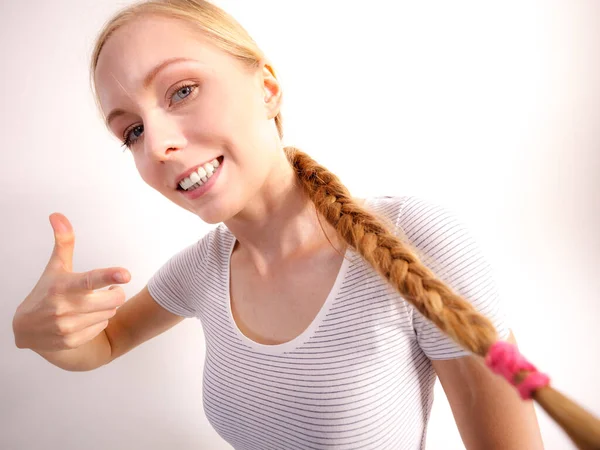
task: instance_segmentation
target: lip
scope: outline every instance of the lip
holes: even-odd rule
[[[176,190],[178,186],[181,181],[192,174],[194,172],[200,167],[216,159],[221,158],[222,158],[222,154],[221,156],[216,157],[195,166],[189,169],[188,169],[177,177],[174,184]]]
[[[216,183],[222,171],[224,163],[222,162],[216,170],[208,181],[198,188],[192,191],[177,191],[180,193],[188,200],[194,200],[205,195]]]

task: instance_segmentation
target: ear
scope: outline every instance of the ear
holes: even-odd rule
[[[263,85],[264,99],[266,110],[268,115],[268,119],[272,119],[276,117],[280,110],[282,94],[281,87],[276,77],[275,72],[271,65],[267,62],[263,60],[261,63],[262,83]]]

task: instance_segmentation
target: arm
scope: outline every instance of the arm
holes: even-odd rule
[[[82,346],[72,349],[53,352],[37,352],[49,362],[67,371],[90,371],[105,365],[111,362],[146,341],[168,330],[186,318],[167,311],[152,298],[146,286],[137,294],[119,308],[114,316],[110,319],[107,327],[93,339]]]
[[[520,398],[516,389],[484,365],[480,358],[467,356],[461,358],[442,360],[433,360],[432,363],[448,399],[463,442],[468,450],[515,450],[520,449],[539,450],[544,448],[532,401],[525,401]],[[512,332],[507,341],[517,344]]]
[[[109,363],[143,343],[163,333],[185,319],[186,317],[172,313],[157,303],[150,294],[146,285],[139,293],[121,307],[111,321],[106,330],[111,347],[111,357],[105,364]]]
[[[205,239],[210,239],[210,232],[202,240],[190,245],[174,255],[155,272],[146,285],[137,295],[120,307],[106,329],[107,338],[110,343],[111,349],[110,359],[102,364],[108,364],[141,344],[166,331],[187,318],[195,317],[197,313],[193,296],[188,293],[190,280],[198,279],[199,275],[194,270],[203,264]]]
[[[463,441],[468,450],[508,450],[515,449],[538,450],[542,448],[540,435],[532,404],[521,400],[515,388],[486,367],[480,357],[475,357],[460,347],[431,322],[414,309],[413,314],[413,325],[419,345],[432,362],[448,398]],[[413,196],[405,199],[397,221],[397,228],[403,232],[410,243],[418,252],[423,264],[429,267],[440,279],[491,320],[498,332],[499,338],[514,342],[508,324],[492,266],[473,234],[457,215],[441,205]]]

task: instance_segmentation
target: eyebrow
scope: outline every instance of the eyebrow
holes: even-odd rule
[[[196,61],[190,58],[180,57],[168,58],[170,59],[165,60],[157,65],[147,73],[143,80],[142,85],[144,89],[148,89],[151,84],[159,73],[168,66],[176,63],[188,61]],[[106,125],[110,126],[111,121],[118,117],[127,113],[122,109],[115,109],[110,112],[106,118]]]

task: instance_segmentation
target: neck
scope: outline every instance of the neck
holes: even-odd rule
[[[275,164],[265,183],[259,192],[240,213],[224,223],[235,236],[237,241],[234,251],[242,251],[245,257],[261,272],[265,272],[290,259],[301,256],[331,243],[340,251],[344,251],[345,246],[337,236],[334,228],[322,216],[317,215],[316,208],[301,186],[294,171],[283,152]]]

